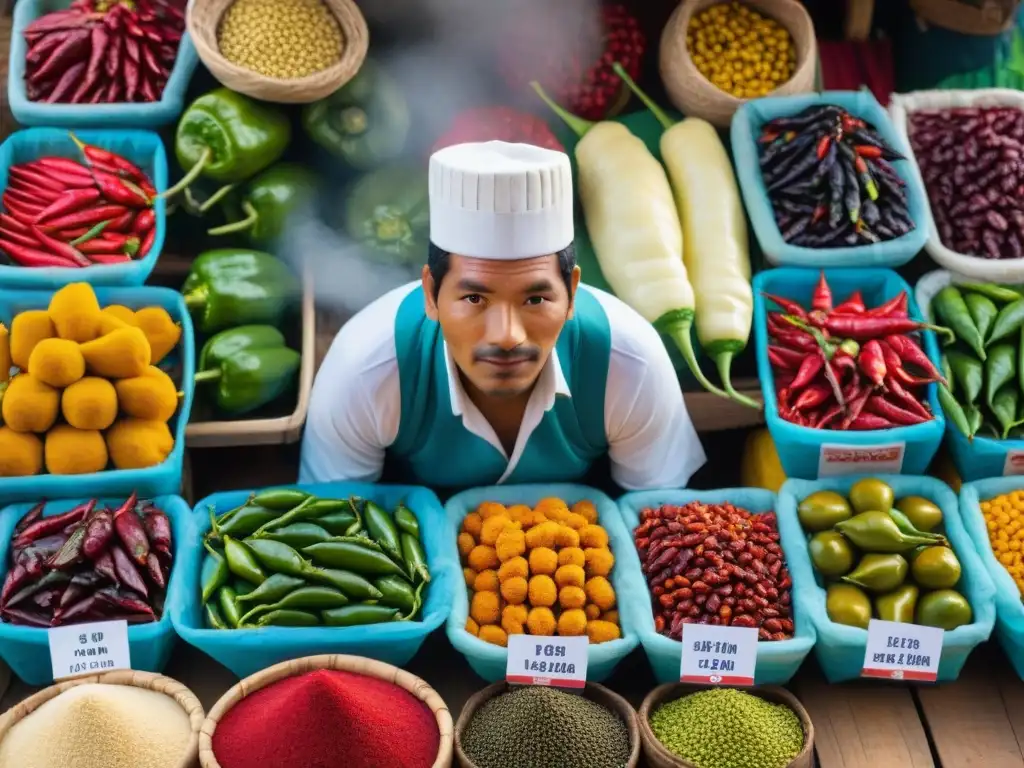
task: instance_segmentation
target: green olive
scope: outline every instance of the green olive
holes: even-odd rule
[[[822,490],[813,493],[801,501],[798,507],[798,516],[801,524],[805,531],[816,532],[830,529],[837,523],[847,519],[852,515],[850,505],[843,496],[833,491]]]
[[[927,593],[920,598],[917,604],[916,617],[916,623],[921,625],[938,627],[950,631],[972,622],[972,610],[967,600],[957,591],[950,589],[944,589]]]
[[[944,546],[932,546],[925,549],[913,559],[911,570],[913,580],[921,587],[931,589],[947,589],[956,585],[961,575],[961,566],[958,559],[952,549]]]
[[[928,532],[933,530],[942,524],[943,518],[941,509],[934,503],[928,499],[918,496],[908,496],[897,501],[895,505],[896,509],[904,513],[918,530]]]
[[[892,508],[894,500],[894,492],[890,486],[877,478],[865,478],[854,483],[849,492],[849,501],[855,513],[861,513],[867,511],[877,511],[887,513]]]
[[[872,613],[871,601],[865,593],[855,586],[844,584],[833,584],[827,589],[826,603],[827,613],[830,620],[837,623],[867,629]]]
[[[855,553],[850,543],[840,534],[834,531],[821,531],[812,536],[808,543],[808,548],[811,561],[818,572],[827,577],[836,577],[844,575],[851,570],[855,561]]]

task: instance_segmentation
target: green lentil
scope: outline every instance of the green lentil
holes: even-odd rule
[[[490,699],[476,712],[461,737],[462,749],[479,768],[622,768],[628,764],[631,751],[627,726],[619,716],[606,708],[582,696],[547,688],[531,686],[517,689]]]
[[[722,688],[705,690],[667,703],[657,709],[650,717],[651,728],[657,738],[669,751],[700,768],[785,768],[803,748],[804,736],[799,718],[788,706],[773,703],[735,689]]]

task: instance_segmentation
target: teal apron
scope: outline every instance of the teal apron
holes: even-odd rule
[[[486,440],[467,430],[452,408],[444,344],[439,324],[425,316],[423,288],[416,288],[404,299],[396,316],[395,336],[401,395],[401,417],[398,435],[386,455],[389,479],[441,489],[456,489],[497,484],[509,464],[502,452]],[[593,295],[582,289],[577,291],[575,312],[561,332],[555,348],[572,397],[557,397],[529,438],[517,466],[505,481],[510,484],[568,482],[582,478],[594,461],[608,451],[604,420],[605,393],[611,345],[610,326],[602,307]]]

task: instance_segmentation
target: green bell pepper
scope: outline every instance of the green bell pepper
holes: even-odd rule
[[[292,133],[288,116],[278,108],[259,102],[223,87],[199,97],[185,111],[178,123],[175,140],[175,150],[179,164],[186,172],[184,177],[161,196],[170,197],[184,190],[201,175],[222,184],[233,184],[246,180],[278,160],[289,144]]]
[[[283,234],[290,215],[305,202],[310,200],[316,185],[316,176],[303,166],[292,163],[279,163],[258,174],[246,184],[240,203],[245,218],[208,230],[210,236],[221,236],[245,231],[253,245],[271,244]],[[201,212],[209,206],[210,201],[217,202],[213,196],[199,208]]]
[[[410,114],[407,102],[397,83],[376,64],[366,60],[354,78],[333,94],[306,106],[302,114],[302,123],[306,132],[313,141],[357,170],[370,170],[399,156],[405,146],[410,127]]]
[[[206,251],[194,260],[191,271],[182,288],[182,294],[199,332],[210,333],[244,324],[258,324],[279,325],[285,312],[293,305],[300,292],[300,283],[285,263],[270,254],[255,250],[226,248]]]
[[[198,370],[220,366],[224,361],[240,351],[247,349],[268,349],[286,346],[285,336],[277,328],[267,325],[245,325],[219,332],[208,340],[202,348],[198,362]]]
[[[419,265],[424,263],[429,245],[429,219],[427,175],[419,170],[402,167],[389,167],[365,175],[352,185],[345,196],[344,217],[344,228],[349,237],[358,242],[368,256],[400,265]]]
[[[277,399],[293,384],[301,362],[301,354],[283,345],[264,349],[244,348],[216,364],[200,370],[194,375],[196,384],[217,381],[216,404],[221,411],[236,416],[251,412]],[[234,331],[225,331],[228,335]]]

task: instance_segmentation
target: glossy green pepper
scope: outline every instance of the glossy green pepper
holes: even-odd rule
[[[293,385],[301,364],[301,354],[285,346],[260,347],[260,342],[249,329],[260,326],[246,326],[241,328],[223,331],[212,338],[204,347],[201,357],[206,363],[200,365],[194,379],[197,384],[204,382],[217,382],[215,401],[219,410],[232,415],[241,415],[257,409],[277,399]],[[277,519],[278,514],[266,509],[270,516],[264,522]],[[221,356],[231,349],[237,350],[226,357]]]
[[[415,611],[417,599],[415,591],[411,584],[403,578],[398,576],[383,576],[374,580],[374,584],[383,594],[379,601],[381,605],[397,608],[406,613]]]
[[[233,587],[226,585],[220,588],[217,593],[218,605],[221,613],[229,627],[235,628],[239,626],[241,619],[241,614],[237,602],[237,595]]]
[[[316,519],[317,525],[322,527],[326,530],[333,536],[350,536],[355,534],[361,526],[360,522],[353,514],[346,512],[336,512]]]
[[[266,579],[266,575],[260,567],[251,550],[243,543],[225,535],[223,539],[225,551],[225,556],[229,569],[233,574],[254,584],[260,585]]]
[[[205,617],[208,628],[220,630],[231,629],[225,621],[216,605],[212,602],[205,604]]]
[[[285,336],[276,328],[269,325],[243,325],[220,332],[211,337],[202,347],[197,364],[199,370],[215,367],[238,352],[248,349],[258,349],[277,348],[286,346]]]
[[[306,612],[294,610],[275,610],[260,616],[257,620],[255,626],[261,627],[268,626],[301,627],[317,626],[320,622],[319,618],[314,614]]]
[[[400,502],[395,509],[394,514],[394,519],[397,526],[402,532],[418,538],[420,534],[418,518],[409,508]]]
[[[287,264],[268,253],[247,249],[224,248],[205,251],[196,258],[181,290],[183,297],[198,330],[203,333],[213,333],[220,330],[250,324],[280,325],[286,311],[294,306],[301,294],[300,283]]]
[[[901,531],[894,520],[885,512],[874,510],[860,513],[849,519],[836,524],[835,529],[863,551],[878,553],[896,553],[909,551],[922,544],[932,544],[936,541],[931,535],[909,536]]]
[[[317,568],[311,578],[323,583],[330,585],[341,591],[354,600],[367,601],[374,601],[382,598],[382,593],[369,581],[358,574],[345,570],[335,569]]]
[[[400,620],[400,609],[379,605],[362,605],[351,605],[323,611],[322,615],[325,626],[351,626],[371,624]]]
[[[415,581],[430,582],[430,575],[426,560],[426,556],[419,539],[407,533],[402,533],[401,538],[401,545],[404,562]]]
[[[1001,387],[1014,379],[1017,373],[1017,363],[1016,359],[1017,351],[1014,345],[1003,343],[989,348],[985,366],[985,402],[990,409],[996,393]]]
[[[162,196],[169,197],[181,192],[202,175],[220,184],[234,184],[250,178],[279,159],[289,144],[291,137],[290,122],[286,113],[276,107],[253,100],[243,95],[222,87],[200,96],[186,109],[178,123],[175,140],[175,151],[180,166],[186,170],[185,176]]]
[[[429,246],[429,212],[427,179],[424,171],[415,168],[399,167],[387,167],[370,173],[357,180],[344,195],[344,230],[350,238],[360,245],[364,255],[375,260],[403,266],[419,266],[424,263]]]
[[[979,293],[966,293],[963,298],[977,330],[983,341],[985,340],[999,311],[991,299]]]
[[[220,588],[227,583],[230,576],[230,571],[223,555],[210,547],[207,543],[208,554],[204,561],[201,578],[202,582],[201,600],[204,604],[209,602]]]
[[[970,355],[951,348],[946,354],[946,359],[952,372],[959,394],[959,401],[966,405],[973,404],[977,399],[982,389],[984,375],[982,363]]]
[[[270,245],[284,234],[289,218],[295,211],[312,198],[316,187],[316,176],[303,166],[292,163],[277,163],[247,182],[242,193],[240,204],[244,218],[207,230],[210,236],[219,236],[245,232],[250,243],[257,245]]]
[[[316,544],[303,548],[302,552],[312,558],[314,562],[330,567],[342,568],[369,575],[392,575],[406,576],[404,570],[379,547],[370,546],[372,542],[351,537],[347,539],[337,538],[330,541]]]
[[[258,534],[256,538],[267,538],[284,543],[296,548],[300,548],[331,539],[331,533],[318,525],[310,522],[296,522],[280,528]]]
[[[960,291],[956,285],[948,285],[939,292],[932,301],[931,307],[941,322],[952,330],[957,338],[967,345],[977,355],[980,360],[984,361],[986,357],[983,341]],[[996,330],[994,326],[992,339],[994,339]],[[995,325],[999,325],[997,317]]]
[[[297,489],[283,488],[275,488],[260,492],[253,497],[253,503],[282,512],[286,512],[301,504],[310,498],[310,494]]]
[[[217,530],[220,535],[226,535],[238,538],[243,538],[251,534],[268,521],[276,519],[279,513],[257,506],[245,506],[241,509],[222,525],[218,524]]]
[[[355,169],[365,171],[398,157],[404,149],[410,127],[410,114],[407,102],[397,83],[373,61],[368,60],[363,63],[356,76],[330,96],[310,104],[303,109],[302,120],[303,128],[313,141]]]
[[[990,344],[1008,337],[1016,338],[1024,324],[1024,297],[1003,307],[995,319],[988,342]]]
[[[274,573],[251,592],[238,598],[239,603],[250,603],[269,604],[278,601],[292,591],[306,585],[302,579],[279,573]]]
[[[394,522],[386,511],[374,502],[367,500],[364,505],[363,510],[364,523],[371,538],[378,543],[383,550],[394,559],[401,559],[402,555],[398,529]]]

